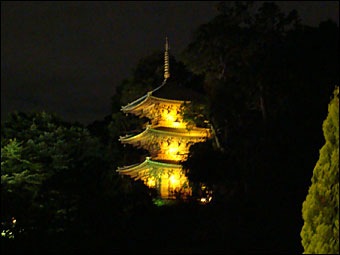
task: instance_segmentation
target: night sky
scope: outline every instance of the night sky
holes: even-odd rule
[[[128,78],[130,72],[140,58],[164,47],[165,36],[168,36],[171,48],[171,54],[178,55],[190,41],[192,33],[198,26],[211,20],[217,13],[213,8],[216,1],[207,2],[52,2],[1,2],[1,121],[5,120],[9,112],[16,110],[23,111],[49,111],[54,112],[67,121],[79,121],[85,124],[101,119],[110,113],[110,98],[115,92],[115,88],[124,78]],[[316,26],[322,21],[331,19],[339,25],[339,1],[304,2],[294,1],[292,2],[276,2],[285,13],[296,8],[304,24]]]

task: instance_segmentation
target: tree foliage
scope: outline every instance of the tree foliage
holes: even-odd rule
[[[129,180],[120,178],[115,171],[114,160],[108,146],[90,133],[86,128],[61,121],[55,116],[44,112],[42,113],[13,113],[1,128],[1,188],[2,192],[1,201],[1,220],[2,228],[13,236],[15,240],[23,240],[21,245],[26,246],[33,242],[40,240],[41,244],[36,247],[37,251],[43,251],[51,245],[56,249],[60,249],[67,244],[69,238],[74,234],[88,238],[100,225],[104,219],[116,220],[124,210],[126,217],[133,209],[152,204],[148,189],[142,183],[133,183]]]
[[[199,27],[183,53],[182,60],[193,73],[200,74],[204,81],[203,86],[205,98],[202,109],[199,104],[194,105],[185,115],[191,122],[200,124],[204,116],[214,128],[222,150],[215,150],[211,143],[192,145],[188,159],[184,164],[188,170],[188,178],[198,185],[213,187],[215,195],[221,198],[225,197],[225,203],[229,204],[233,196],[257,209],[245,217],[251,219],[251,214],[256,216],[249,224],[256,228],[263,223],[267,224],[268,233],[263,226],[262,240],[275,236],[269,234],[272,228],[283,229],[281,235],[301,249],[299,240],[300,224],[292,215],[301,213],[295,205],[301,203],[305,199],[304,190],[308,183],[307,176],[317,157],[317,149],[323,144],[319,128],[326,113],[329,97],[339,81],[338,40],[339,28],[333,21],[321,22],[317,28],[301,25],[295,10],[285,15],[275,3],[263,3],[256,7],[254,3],[239,1],[237,2],[223,2],[219,4],[217,17]],[[274,247],[274,242],[266,242],[266,246]],[[291,213],[289,220],[284,214]],[[285,220],[280,221],[276,219],[282,216]],[[283,223],[290,221],[291,225]],[[210,175],[204,174],[207,170]]]
[[[328,108],[328,115],[323,124],[323,131],[326,142],[320,151],[320,157],[313,171],[312,183],[308,191],[308,195],[303,203],[302,213],[303,213],[304,224],[301,232],[302,242],[305,254],[334,254],[339,253],[339,88],[337,88],[331,101]]]
[[[196,31],[192,41],[185,50],[182,56],[184,63],[194,72],[205,76],[204,89],[208,98],[207,105],[211,114],[210,119],[224,140],[227,134],[234,129],[238,129],[246,124],[244,122],[250,118],[261,118],[265,121],[275,113],[276,108],[273,104],[281,103],[279,92],[282,82],[281,77],[282,59],[283,37],[299,23],[296,10],[286,15],[282,12],[275,3],[265,3],[256,10],[253,1],[239,1],[235,2],[221,2],[218,7],[219,14],[209,22],[200,26]]]
[[[87,193],[96,192],[101,184],[100,182],[111,164],[104,148],[96,139],[91,137],[88,131],[81,127],[68,125],[52,115],[44,113],[26,114],[22,113],[12,114],[9,119],[2,125],[1,134],[1,159],[2,173],[1,177],[2,189],[2,202],[3,217],[9,221],[13,217],[17,219],[16,225],[22,227],[27,232],[49,226],[48,231],[64,231],[64,228],[74,220],[75,212],[80,209],[84,194]],[[98,169],[97,164],[103,167]],[[88,187],[85,192],[83,187]]]

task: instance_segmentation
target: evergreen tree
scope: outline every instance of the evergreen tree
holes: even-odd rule
[[[103,178],[107,175],[110,168],[109,154],[96,138],[91,137],[88,131],[83,127],[71,125],[62,121],[55,116],[44,112],[40,113],[14,113],[9,116],[9,120],[1,125],[1,187],[2,195],[1,199],[2,211],[1,224],[11,226],[12,218],[16,219],[17,230],[26,229],[20,233],[24,234],[33,231],[42,231],[41,229],[52,232],[64,231],[65,226],[73,221],[76,213],[79,209],[84,196],[84,185],[89,194],[96,192],[101,185]]]
[[[120,244],[122,229],[126,229],[133,211],[141,207],[152,206],[152,199],[148,196],[149,190],[141,183],[120,178],[114,170],[117,164],[108,147],[96,137],[90,134],[88,129],[77,124],[66,123],[55,116],[48,113],[21,113],[15,112],[10,115],[8,120],[1,124],[1,226],[2,236],[1,240],[3,249],[15,253],[23,250],[37,252],[45,254],[53,251],[57,253],[67,248],[80,249],[77,253],[82,253],[89,248],[100,247],[105,244],[107,235],[111,238],[107,243],[109,247],[114,239],[116,245]],[[94,125],[93,131],[98,131]]]
[[[334,253],[339,253],[339,97],[339,87],[334,92],[334,97],[329,105],[329,112],[327,117],[323,124],[323,130],[326,142],[320,151],[320,157],[313,171],[312,184],[309,189],[308,194],[302,208],[304,223],[301,233],[303,247],[306,254],[313,253],[321,253],[325,254]]]

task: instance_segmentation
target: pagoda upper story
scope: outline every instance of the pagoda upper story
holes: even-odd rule
[[[200,128],[192,126],[189,127],[182,117],[180,110],[182,103],[190,103],[190,101],[176,100],[168,99],[152,96],[153,91],[149,92],[144,96],[131,103],[126,106],[122,107],[122,112],[134,114],[140,117],[146,117],[150,119],[150,123],[143,132],[137,134],[121,136],[119,140],[121,142],[130,144],[138,148],[143,148],[149,150],[152,159],[170,161],[179,161],[186,160],[189,149],[192,144],[205,141],[210,135],[210,130],[205,128]],[[165,82],[160,86],[164,86],[166,79]]]
[[[166,127],[185,128],[186,126],[180,114],[180,109],[181,105],[185,103],[189,103],[189,101],[175,100],[168,99],[157,97],[152,95],[155,90],[149,92],[144,96],[131,103],[121,108],[124,113],[129,113],[137,115],[141,118],[146,117],[150,119],[152,127]],[[165,80],[161,86],[162,86],[167,82]]]

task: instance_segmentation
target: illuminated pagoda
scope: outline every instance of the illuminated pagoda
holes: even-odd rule
[[[168,96],[166,89],[173,89],[169,83],[170,74],[169,69],[169,50],[168,41],[166,38],[165,53],[164,80],[160,86],[138,99],[121,108],[122,112],[133,114],[150,119],[144,131],[138,134],[121,136],[118,140],[124,144],[130,144],[135,147],[147,149],[150,153],[150,156],[146,158],[144,162],[124,167],[119,167],[117,170],[120,174],[129,176],[135,180],[141,180],[148,186],[157,190],[162,199],[173,199],[178,196],[185,198],[191,195],[191,189],[189,185],[188,180],[183,171],[180,162],[186,159],[191,145],[195,143],[205,141],[210,135],[209,129],[190,126],[189,127],[180,114],[180,108],[183,103],[189,103],[190,101],[183,100],[169,99],[157,96],[161,90]]]

